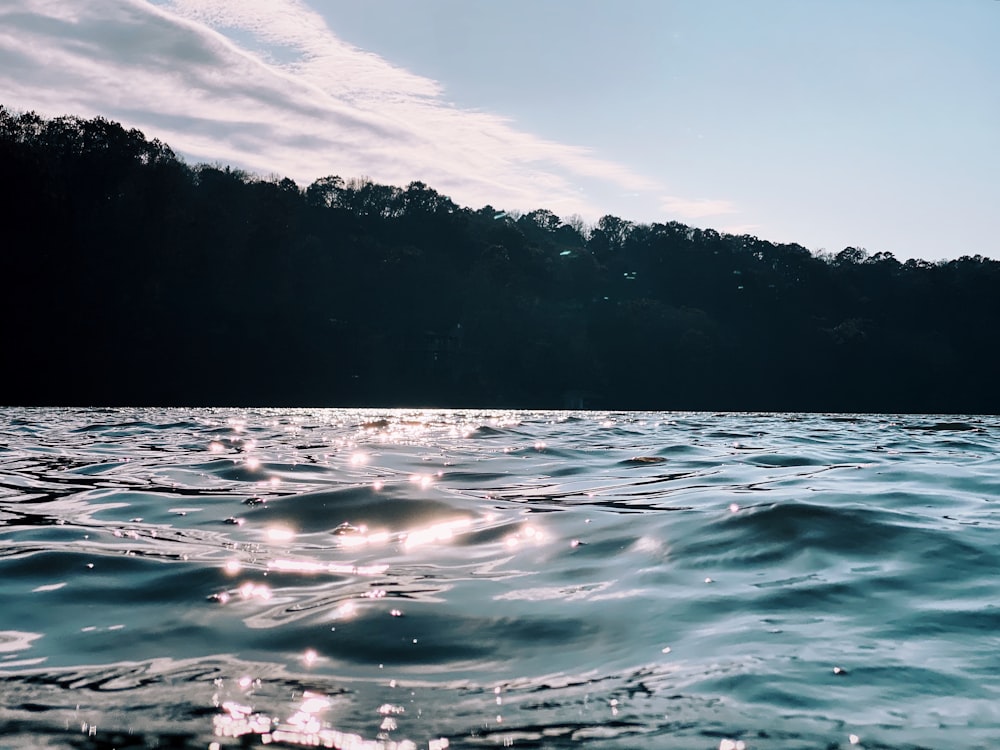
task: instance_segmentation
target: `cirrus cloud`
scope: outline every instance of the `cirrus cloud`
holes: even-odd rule
[[[738,213],[738,209],[735,204],[727,200],[709,199],[687,199],[675,196],[662,196],[661,201],[662,208],[667,214],[685,219],[697,219]]]
[[[363,176],[394,185],[420,179],[467,205],[494,204],[510,208],[546,207],[562,214],[601,215],[587,191],[600,186],[655,195],[664,188],[654,180],[581,147],[556,142],[525,132],[499,114],[460,108],[446,100],[444,86],[340,40],[320,16],[298,0],[74,0],[17,0],[0,11],[0,82],[8,108],[35,109],[44,115],[108,116],[163,140],[190,160],[227,163],[260,173],[287,175],[305,185],[323,175]],[[728,204],[667,198],[663,206],[685,217],[728,212]]]

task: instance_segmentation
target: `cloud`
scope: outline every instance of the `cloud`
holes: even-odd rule
[[[621,190],[659,192],[658,182],[577,146],[558,143],[518,130],[511,121],[493,113],[458,108],[447,101],[442,84],[403,69],[340,40],[319,15],[297,0],[76,0],[18,0],[0,11],[0,86],[6,107],[37,110],[44,115],[107,116],[159,138],[190,160],[231,164],[264,174],[288,175],[304,185],[323,175],[365,176],[394,185],[420,179],[468,206],[492,204],[508,208],[548,207],[558,212],[595,217],[603,213],[586,199],[588,187],[610,184]],[[676,207],[704,205],[670,197]]]
[[[725,200],[699,199],[687,199],[674,196],[662,196],[661,201],[662,208],[667,214],[685,219],[697,219],[739,213],[738,208],[732,202]]]

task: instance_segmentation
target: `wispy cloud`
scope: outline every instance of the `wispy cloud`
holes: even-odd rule
[[[586,199],[586,186],[602,182],[627,191],[661,192],[657,182],[581,147],[546,140],[521,130],[500,115],[458,108],[446,100],[442,84],[398,67],[340,40],[319,15],[297,0],[77,0],[18,0],[0,10],[0,85],[6,106],[49,114],[107,115],[162,139],[190,159],[233,164],[265,174],[279,173],[305,184],[322,175],[365,176],[395,185],[421,179],[464,204],[527,208],[544,206],[563,214],[601,215],[602,211]],[[686,217],[727,213],[728,203],[667,198],[664,207]]]
[[[698,219],[732,214],[740,212],[735,204],[726,200],[700,199],[688,199],[675,196],[662,196],[661,201],[662,208],[670,217],[679,217],[686,220]]]

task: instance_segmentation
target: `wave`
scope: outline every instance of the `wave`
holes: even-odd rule
[[[1000,424],[991,417],[943,417],[388,410],[0,409],[0,643],[0,746],[191,747],[338,742],[353,746],[518,747],[847,747],[946,748],[988,747],[1000,731],[1000,670],[993,637],[999,626],[996,544]]]

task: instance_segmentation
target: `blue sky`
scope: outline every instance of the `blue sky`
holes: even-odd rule
[[[397,185],[420,179],[464,205],[526,210],[545,207],[565,218],[576,213],[591,223],[606,212],[641,222],[672,220],[835,252],[849,245],[931,260],[978,253],[1000,259],[1000,2],[993,0],[360,0],[9,0],[0,7],[0,104],[45,114],[105,115],[166,141],[190,162],[219,162],[296,179],[303,187],[321,175],[364,176]]]

